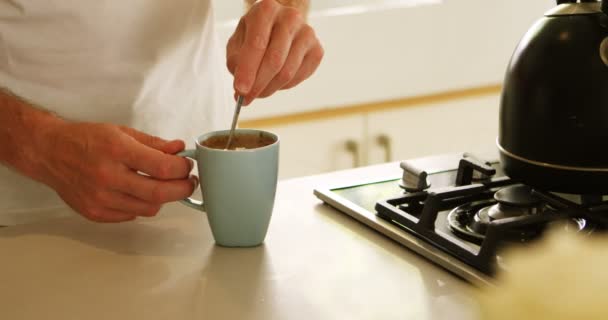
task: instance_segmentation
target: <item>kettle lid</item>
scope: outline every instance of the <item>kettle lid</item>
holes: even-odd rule
[[[595,14],[604,12],[608,13],[608,1],[604,1],[600,2],[596,1],[585,1],[578,3],[574,0],[575,1],[557,1],[558,5],[545,13],[545,16],[550,17],[581,15]]]

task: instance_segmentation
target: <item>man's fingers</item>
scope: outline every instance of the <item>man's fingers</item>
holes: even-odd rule
[[[132,215],[143,216],[149,217],[154,216],[158,213],[162,204],[146,202],[134,197],[124,193],[118,192],[111,192],[108,196],[108,198],[105,204],[111,209],[121,211]]]
[[[274,20],[280,5],[274,1],[262,1],[252,8],[248,15],[244,17],[245,21],[245,34],[242,47],[239,51],[238,62],[235,68],[235,79],[234,88],[239,94],[246,95],[249,93],[255,81],[259,67],[268,46]]]
[[[270,43],[265,53],[258,72],[253,88],[247,96],[247,101],[250,102],[258,96],[268,85],[272,80],[282,69],[288,57],[293,36],[289,29],[280,25],[276,25],[273,29]]]
[[[184,142],[180,140],[175,140],[169,141],[156,136],[149,135],[129,127],[121,127],[120,129],[125,133],[132,137],[137,141],[147,146],[166,153],[174,154],[180,151],[184,150],[185,146]]]
[[[170,141],[168,141],[163,139],[159,137],[153,136],[134,129],[129,127],[119,127],[122,131],[132,137],[139,142],[145,145],[158,150]]]
[[[227,67],[230,73],[233,75],[235,74],[236,67],[238,60],[238,53],[230,53],[229,55],[228,53],[226,59],[227,63]]]
[[[149,147],[136,141],[132,141],[132,143],[127,143],[126,147],[125,156],[122,160],[130,169],[144,173],[158,179],[168,180],[177,179],[183,179],[188,177],[192,167],[192,162],[186,158],[168,154],[158,150]]]
[[[174,155],[175,154],[184,150],[185,149],[185,145],[184,141],[180,140],[174,140],[169,142],[162,148],[159,150],[165,153]]]
[[[315,72],[319,65],[324,53],[322,47],[318,47],[314,50],[309,52],[305,57],[297,73],[291,81],[280,89],[288,89],[294,87],[311,76]]]
[[[236,66],[238,62],[238,58],[241,46],[242,46],[244,34],[245,34],[245,26],[244,19],[241,19],[235,31],[228,41],[226,48],[226,53],[227,67],[230,73],[234,76],[235,72]]]
[[[312,43],[311,39],[307,38],[300,32],[293,42],[288,56],[281,70],[267,86],[261,94],[260,97],[266,97],[271,95],[292,81],[292,80],[298,72],[306,54],[311,47]]]
[[[164,181],[151,178],[133,173],[133,174],[126,175],[119,187],[121,191],[144,201],[154,204],[161,204],[181,200],[192,195],[192,194],[198,185],[198,178],[191,176],[187,179],[172,180]]]
[[[124,222],[133,220],[137,217],[136,215],[117,210],[106,208],[102,208],[83,216],[92,221],[106,223],[113,223]]]

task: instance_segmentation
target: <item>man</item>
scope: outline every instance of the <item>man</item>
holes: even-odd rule
[[[224,104],[224,97],[232,94],[220,88],[222,61],[215,42],[211,0],[156,0],[104,1],[94,0],[68,1],[0,0],[0,85],[4,88],[0,95],[0,224],[13,224],[50,216],[65,204],[88,219],[101,222],[118,222],[156,215],[162,205],[191,195],[198,182],[196,177],[189,175],[192,165],[191,161],[174,155],[202,132],[228,128],[232,107]],[[234,93],[245,96],[245,104],[299,84],[313,73],[322,59],[323,50],[311,27],[304,22],[309,0],[247,0],[248,9],[227,45],[227,67],[234,76]]]

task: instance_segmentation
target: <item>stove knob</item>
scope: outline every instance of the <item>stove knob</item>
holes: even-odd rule
[[[405,161],[400,165],[403,170],[403,176],[401,181],[400,186],[408,192],[418,192],[423,191],[429,188],[430,184],[427,180],[428,173],[420,169],[415,166],[409,162]]]

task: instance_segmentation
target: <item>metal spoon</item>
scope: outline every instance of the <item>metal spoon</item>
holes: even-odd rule
[[[230,132],[227,144],[225,150],[229,150],[234,137],[236,127],[241,108],[244,98],[243,96],[239,95],[237,101],[234,114]]]

